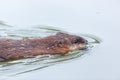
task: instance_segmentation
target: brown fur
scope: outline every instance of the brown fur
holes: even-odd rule
[[[69,52],[70,50],[70,45],[71,47],[74,43],[81,44],[87,44],[87,41],[80,37],[79,36],[71,35],[64,33],[60,33],[60,32],[56,34],[56,35],[43,38],[27,39],[20,40],[6,39],[0,39],[0,60],[3,61],[14,60],[18,59],[27,58],[33,57],[38,55],[49,54],[53,55],[56,54],[65,54]]]

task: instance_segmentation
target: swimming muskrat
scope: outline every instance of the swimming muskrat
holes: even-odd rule
[[[88,44],[87,40],[86,40],[81,37],[75,35],[71,35],[66,33],[65,33],[60,32],[56,33],[56,35],[50,36],[44,38],[40,38],[26,39],[19,40],[11,39],[0,39],[0,61],[7,61],[21,59],[26,58],[30,58],[34,57],[38,55],[50,54],[51,55],[58,54],[62,55],[66,54],[71,51],[78,49],[81,49],[85,48],[85,45]]]

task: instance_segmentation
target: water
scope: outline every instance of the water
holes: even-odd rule
[[[31,73],[32,71],[36,71],[47,67],[53,65],[66,61],[67,61],[81,57],[81,56],[86,54],[87,52],[88,54],[89,49],[100,43],[102,41],[96,37],[92,35],[84,34],[76,34],[80,36],[81,36],[87,40],[88,40],[89,44],[85,46],[88,48],[87,50],[76,50],[72,52],[70,52],[67,54],[63,56],[57,55],[44,55],[36,56],[35,58],[25,59],[18,60],[5,62],[0,62],[0,73],[1,79],[5,79],[6,80],[17,75],[28,73]],[[0,38],[18,39],[22,39],[39,38],[43,38],[51,35],[55,35],[58,32],[67,32],[62,30],[61,30],[48,26],[42,26],[44,25],[39,26],[35,26],[28,29],[29,28],[18,28],[10,26],[1,22],[0,29]]]
[[[0,19],[10,25],[15,26],[15,28],[23,28],[25,27],[29,29],[30,26],[38,25],[40,24],[44,25],[53,26],[57,28],[57,29],[61,29],[71,33],[79,34],[80,33],[87,34],[91,34],[95,35],[99,37],[103,40],[101,44],[92,48],[84,55],[80,57],[70,60],[71,61],[62,62],[58,64],[34,71],[23,74],[9,78],[9,80],[61,80],[120,80],[120,45],[119,47],[120,43],[119,44],[120,38],[119,36],[120,32],[120,1],[118,0],[28,0],[0,0]],[[1,80],[1,76],[0,75],[0,80]]]

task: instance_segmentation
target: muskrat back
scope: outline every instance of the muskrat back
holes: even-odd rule
[[[2,61],[6,61],[19,59],[26,58],[30,58],[34,57],[38,55],[43,55],[48,54],[52,55],[57,54],[63,55],[68,53],[68,52],[78,49],[82,49],[86,47],[84,46],[88,43],[87,40],[86,40],[81,37],[74,35],[72,35],[65,33],[58,32],[56,35],[50,36],[43,38],[26,39],[19,40],[9,39],[0,39],[0,60]]]

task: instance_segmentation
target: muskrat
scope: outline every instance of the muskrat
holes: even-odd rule
[[[24,39],[20,40],[10,39],[6,39],[4,38],[0,39],[0,61],[7,61],[20,59],[27,58],[32,58],[38,55],[43,55],[48,54],[53,55],[58,54],[62,55],[66,54],[71,51],[78,49],[82,49],[85,48],[85,45],[88,44],[88,41],[81,37],[80,36],[72,35],[65,33],[59,32],[57,33],[55,34],[57,35],[47,36],[49,37],[40,38]]]

